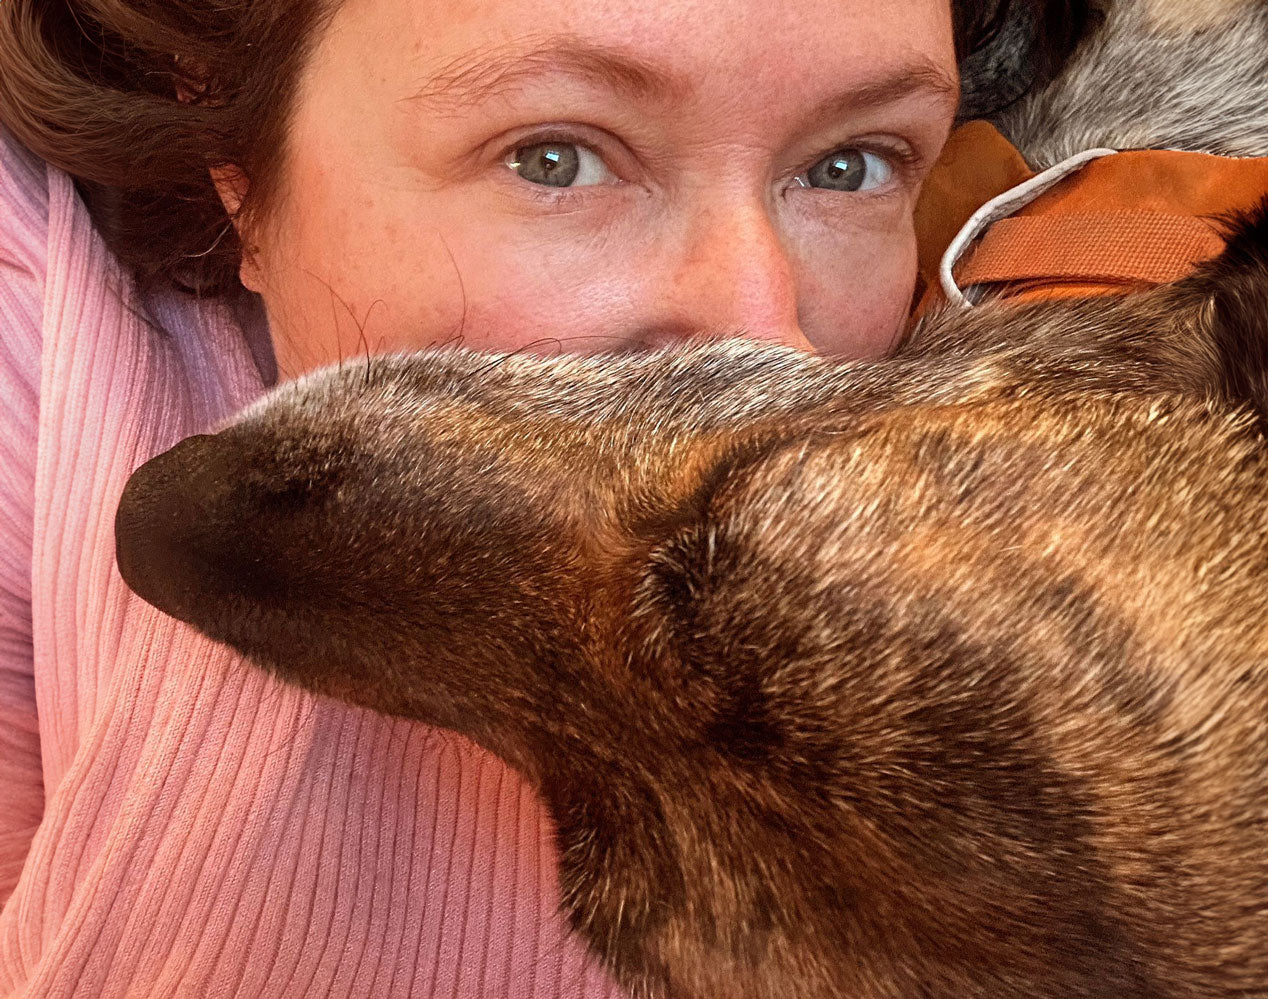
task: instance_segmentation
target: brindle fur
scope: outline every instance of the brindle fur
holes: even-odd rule
[[[558,827],[562,901],[577,930],[634,994],[680,999],[896,999],[910,997],[1247,997],[1268,995],[1268,466],[1261,432],[1268,409],[1268,206],[1240,225],[1226,255],[1179,284],[1124,298],[937,314],[893,360],[846,364],[744,341],[712,342],[624,357],[550,359],[437,350],[324,370],[278,389],[217,434],[190,439],[137,471],[116,521],[120,572],[143,597],[289,680],[330,695],[463,732],[534,780]]]
[[[291,680],[328,694],[460,730],[535,780],[558,826],[564,902],[577,927],[627,985],[651,995],[694,997],[1251,996],[1268,990],[1268,471],[1253,416],[1226,403],[1250,386],[1236,343],[1261,343],[1268,309],[1268,223],[1245,232],[1226,260],[1188,283],[1111,303],[983,309],[940,319],[894,361],[849,365],[739,341],[610,359],[545,359],[437,351],[322,372],[279,390],[217,436],[194,438],[141,469],[119,511],[119,568],[141,595]]]

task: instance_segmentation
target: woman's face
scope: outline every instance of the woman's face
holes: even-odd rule
[[[458,341],[475,348],[586,352],[656,345],[697,333],[744,334],[850,357],[881,356],[895,343],[910,304],[916,268],[912,213],[920,183],[946,138],[958,95],[947,0],[868,0],[855,4],[792,0],[343,0],[302,73],[279,205],[249,242],[259,249],[243,266],[243,281],[265,298],[283,378],[355,355]],[[228,174],[216,175],[228,205],[237,199]]]

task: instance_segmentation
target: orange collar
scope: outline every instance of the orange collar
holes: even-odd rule
[[[973,121],[956,130],[925,185],[916,212],[922,286],[916,317],[960,288],[974,287],[1023,301],[1116,294],[1177,280],[1222,251],[1225,242],[1216,221],[1222,216],[1254,208],[1268,192],[1268,158],[1239,159],[1175,151],[1126,151],[1071,164],[1069,173],[1044,189],[1045,176],[1032,172],[1019,153],[991,124]],[[963,231],[963,243],[983,229],[962,256],[946,260],[946,278],[939,281],[945,255]],[[976,224],[992,202],[1004,216],[981,228]]]

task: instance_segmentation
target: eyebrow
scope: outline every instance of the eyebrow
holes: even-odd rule
[[[691,89],[684,82],[621,50],[564,38],[554,40],[527,50],[516,47],[480,51],[461,57],[442,67],[415,93],[404,99],[436,105],[438,109],[461,107],[483,102],[501,95],[534,78],[563,74],[614,92],[621,96],[642,102],[658,102],[685,99]]]
[[[681,103],[688,99],[693,89],[686,79],[672,75],[623,50],[568,38],[557,38],[529,49],[508,47],[471,53],[440,67],[420,89],[402,100],[425,103],[442,112],[464,109],[505,94],[535,79],[561,74],[613,92],[619,96],[639,103]],[[928,57],[914,56],[909,61],[824,102],[816,114],[834,111],[867,111],[919,93],[958,102],[960,82]]]

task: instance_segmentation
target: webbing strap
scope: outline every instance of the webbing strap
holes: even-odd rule
[[[995,283],[1042,280],[1113,284],[1164,284],[1189,275],[1197,264],[1220,255],[1226,243],[1212,221],[1188,215],[1126,211],[1109,211],[1101,213],[1023,216],[1000,219],[986,233],[970,257],[956,268],[955,278],[962,287]]]
[[[955,276],[955,267],[968,249],[979,236],[991,226],[1008,217],[1035,200],[1069,176],[1094,160],[1116,154],[1116,150],[1101,148],[1082,152],[1028,179],[989,201],[975,212],[948,247],[941,261],[939,275],[943,292],[950,302],[966,307],[971,304],[961,291]]]

